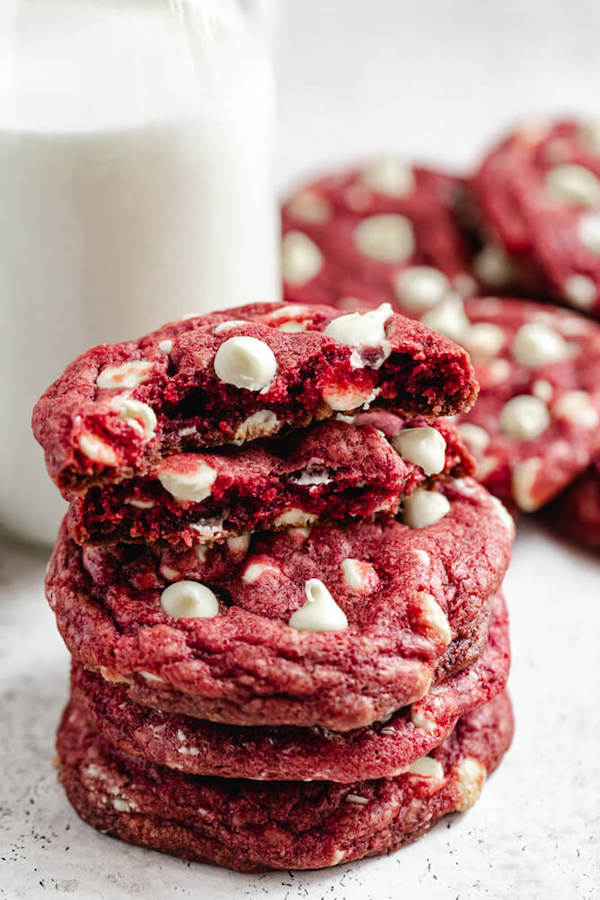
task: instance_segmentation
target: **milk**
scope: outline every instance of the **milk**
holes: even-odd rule
[[[0,332],[0,357],[4,363],[0,398],[3,438],[0,442],[0,523],[17,535],[41,541],[53,540],[61,505],[43,470],[40,452],[30,436],[29,417],[36,398],[73,357],[93,344],[136,337],[168,320],[189,313],[280,296],[277,260],[278,222],[273,183],[274,108],[272,76],[267,51],[251,29],[241,3],[218,0],[21,0],[12,30],[4,19],[0,43],[0,304],[4,324]]]

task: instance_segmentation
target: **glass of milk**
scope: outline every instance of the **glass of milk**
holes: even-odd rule
[[[29,428],[31,409],[39,394],[77,354],[97,343],[134,338],[169,320],[188,313],[279,297],[278,220],[273,168],[275,136],[274,82],[269,51],[253,4],[242,0],[2,0],[0,15],[0,353],[4,373],[0,383],[0,412],[3,436],[0,445],[0,526],[18,536],[47,543],[54,538],[62,505],[48,479]]]

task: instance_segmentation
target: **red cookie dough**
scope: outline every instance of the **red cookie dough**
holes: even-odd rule
[[[495,600],[488,644],[479,660],[463,671],[449,678],[416,703],[393,714],[389,720],[343,734],[328,730],[286,727],[276,728],[258,728],[226,726],[179,715],[170,715],[131,703],[123,686],[109,684],[99,675],[74,663],[71,678],[72,701],[85,711],[95,729],[114,746],[131,755],[190,774],[265,780],[329,780],[340,782],[395,776],[441,743],[454,728],[459,717],[490,700],[505,689],[510,663],[507,610],[500,594]]]
[[[476,284],[469,271],[469,248],[455,222],[454,207],[464,185],[459,179],[421,167],[412,167],[406,161],[395,158],[380,158],[345,172],[322,178],[299,189],[283,206],[283,273],[285,298],[292,302],[328,303],[330,295],[366,296],[379,303],[383,300],[393,301],[409,295],[418,303],[431,303],[453,289],[466,296],[475,290]]]
[[[76,660],[112,679],[126,681],[131,699],[165,710],[238,725],[315,725],[345,731],[368,725],[425,696],[431,685],[472,662],[484,650],[490,597],[499,589],[509,560],[514,531],[513,522],[499,502],[469,478],[442,485],[436,492],[418,491],[406,500],[403,515],[415,528],[394,519],[325,526],[252,536],[244,563],[212,582],[213,555],[203,547],[182,555],[177,568],[172,553],[168,570],[150,549],[125,545],[104,549],[75,545],[63,527],[48,571],[47,594],[66,644]],[[203,607],[190,613],[189,596]],[[206,611],[207,593],[213,605]],[[179,606],[172,609],[173,592]]]
[[[291,307],[277,303],[252,305],[171,323],[138,341],[97,347],[80,356],[38,401],[33,414],[33,432],[45,451],[47,470],[68,499],[93,484],[117,481],[155,469],[165,456],[272,435],[287,426],[297,427],[332,415],[334,411],[349,412],[373,404],[410,416],[452,414],[471,407],[477,391],[469,359],[458,346],[383,306],[375,315],[357,322],[339,322],[340,312],[327,307]]]
[[[556,529],[580,544],[596,550],[600,552],[600,460],[596,460],[594,464],[557,498],[556,502],[548,508],[548,518]]]
[[[396,512],[403,497],[427,480],[471,475],[474,470],[473,460],[448,420],[435,421],[436,435],[425,418],[405,420],[387,412],[367,414],[378,424],[359,427],[340,421],[325,421],[284,438],[258,441],[241,448],[225,448],[221,451],[179,455],[165,459],[158,469],[143,476],[113,484],[94,486],[71,503],[68,516],[69,532],[78,543],[106,541],[132,541],[150,543],[161,540],[175,546],[220,542],[231,536],[322,520],[355,517],[368,518],[381,511]],[[398,436],[402,431],[409,442],[422,437],[425,444],[404,446]],[[413,432],[427,426],[427,431]]]
[[[489,152],[472,181],[471,190],[481,218],[481,228],[490,243],[482,252],[478,274],[485,279],[487,270],[489,286],[495,288],[516,278],[538,293],[544,290],[561,301],[589,313],[600,315],[600,123],[567,119],[554,122],[534,123],[520,127]]]
[[[190,860],[208,862],[242,871],[321,868],[389,852],[417,838],[450,812],[467,810],[479,798],[486,776],[496,768],[511,742],[513,731],[512,711],[507,694],[501,694],[488,704],[462,718],[448,739],[430,754],[413,764],[412,770],[391,779],[364,780],[344,785],[327,782],[260,782],[185,775],[121,753],[98,735],[83,711],[71,703],[64,712],[57,739],[59,778],[71,803],[81,818],[97,829],[131,843],[156,849]]]

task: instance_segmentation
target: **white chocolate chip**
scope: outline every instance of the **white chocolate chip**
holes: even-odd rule
[[[86,457],[94,462],[107,466],[118,466],[118,458],[116,453],[113,448],[93,433],[87,432],[83,432],[79,437],[79,447],[81,451]]]
[[[250,323],[246,320],[229,320],[220,323],[214,327],[214,334],[219,334],[237,327],[247,327]]]
[[[285,333],[298,333],[306,331],[308,326],[306,322],[302,322],[295,320],[288,320],[290,321],[283,322],[277,326],[279,330]]]
[[[207,586],[195,581],[181,581],[170,585],[162,592],[160,602],[163,609],[168,615],[177,618],[211,618],[218,615],[219,609],[217,597]]]
[[[214,369],[218,377],[222,382],[233,385],[238,388],[253,391],[260,391],[265,389],[272,381],[278,369],[277,361],[270,347],[264,342],[256,338],[247,336],[235,336],[225,341],[219,348],[214,359]]]
[[[383,157],[364,168],[361,177],[363,183],[378,193],[396,198],[404,197],[413,191],[415,184],[413,170],[409,163],[403,159],[391,157]]]
[[[452,634],[448,620],[446,615],[432,595],[423,591],[419,596],[420,609],[423,616],[429,627],[438,633],[446,645],[449,645],[452,639]]]
[[[168,464],[159,470],[157,477],[164,489],[177,500],[199,503],[211,496],[211,489],[217,477],[217,471],[202,460],[194,462],[194,466],[183,471],[176,468],[170,468]]]
[[[272,311],[264,314],[262,318],[263,320],[276,327],[278,326],[280,321],[285,321],[290,318],[307,319],[311,321],[314,315],[314,310],[309,306],[301,304],[293,304],[285,302]]]
[[[305,234],[299,231],[290,231],[284,237],[282,243],[282,268],[283,280],[292,286],[300,286],[305,284],[317,275],[321,269],[324,261],[323,254],[314,242]]]
[[[485,368],[485,384],[491,386],[499,384],[507,380],[511,374],[512,370],[510,364],[507,359],[499,358],[491,361]],[[480,380],[483,380],[480,375]]]
[[[159,676],[147,671],[140,671],[139,674],[145,680],[152,683],[165,683],[165,680]]]
[[[231,554],[237,555],[246,553],[250,544],[250,532],[246,532],[239,535],[228,538],[226,543]]]
[[[286,529],[287,533],[291,538],[297,542],[303,543],[305,541],[310,537],[311,531],[311,527],[309,526],[304,527],[300,526],[299,527],[293,526]]]
[[[369,801],[366,797],[357,794],[349,793],[345,798],[346,802],[356,805],[367,805]]]
[[[290,477],[294,484],[301,486],[316,486],[331,483],[334,479],[327,474],[328,473],[316,471],[307,470],[298,475]]]
[[[404,262],[414,253],[415,241],[412,226],[409,220],[402,215],[394,214],[379,214],[365,218],[356,228],[354,232],[354,241],[359,251],[366,256],[379,262],[391,264]]]
[[[409,774],[421,777],[432,778],[439,781],[444,780],[444,769],[440,762],[429,756],[424,756],[412,763],[408,770]]]
[[[256,563],[250,563],[244,571],[242,578],[243,581],[248,584],[253,584],[266,573],[272,573],[278,576],[282,574],[280,569],[276,566],[268,563],[254,562]]]
[[[503,249],[499,245],[488,244],[478,253],[473,262],[474,271],[479,279],[486,285],[493,287],[502,287],[511,282],[515,276],[514,264]]]
[[[120,812],[131,813],[136,807],[134,805],[123,799],[119,798],[115,798],[113,801],[113,805],[114,809]]]
[[[491,359],[497,356],[503,348],[505,341],[505,335],[504,331],[500,326],[487,322],[479,322],[470,326],[463,339],[463,344],[475,361],[479,362]]]
[[[291,508],[276,518],[273,523],[273,528],[281,528],[289,526],[296,528],[302,528],[312,524],[317,520],[318,516],[304,511],[298,508]]]
[[[446,336],[452,340],[462,342],[470,327],[470,323],[464,311],[463,303],[460,297],[452,295],[443,300],[440,304],[423,315],[421,319],[422,323],[433,330]]]
[[[146,360],[132,360],[119,365],[106,367],[98,376],[96,380],[96,385],[101,388],[133,388],[146,381],[149,377],[153,368],[153,363]]]
[[[421,563],[426,566],[429,567],[431,563],[431,558],[428,552],[421,549],[414,549],[413,551]]]
[[[155,504],[154,500],[144,500],[133,498],[127,498],[124,502],[129,505],[137,509],[146,510],[154,508]]]
[[[570,351],[569,345],[557,331],[542,322],[529,322],[521,327],[515,337],[512,347],[512,354],[515,360],[520,364],[527,367],[537,367],[557,362],[567,357]]]
[[[167,339],[160,342],[158,346],[160,351],[166,354],[170,354],[173,348],[173,340]]]
[[[392,444],[402,458],[422,468],[425,475],[437,474],[443,471],[445,464],[446,442],[441,433],[431,426],[413,428],[405,428],[392,439]]]
[[[243,421],[237,428],[234,435],[233,443],[239,446],[245,442],[260,437],[266,437],[275,433],[279,428],[280,423],[275,414],[269,410],[259,410]]]
[[[534,496],[534,487],[537,481],[538,476],[543,467],[543,461],[537,457],[532,457],[516,464],[513,469],[511,483],[513,499],[519,508],[525,512],[532,512],[538,509],[541,504],[539,499]]]
[[[117,396],[113,402],[113,406],[118,412],[119,418],[124,420],[142,436],[143,443],[148,443],[154,435],[157,425],[157,418],[152,408],[148,405],[144,403],[125,396]]]
[[[565,392],[554,404],[552,408],[552,412],[555,417],[561,419],[566,419],[586,429],[593,429],[598,425],[600,418],[598,410],[594,404],[592,397],[585,391],[577,390]]]
[[[417,704],[411,705],[411,722],[415,727],[427,732],[430,733],[436,730],[437,726],[437,722],[429,717],[424,710],[422,710]]]
[[[340,565],[340,566],[345,583],[351,591],[359,593],[369,593],[377,586],[379,579],[374,567],[369,563],[365,561],[352,558],[345,558]]]
[[[458,786],[461,798],[460,802],[456,807],[457,811],[462,812],[472,807],[479,797],[481,793],[487,774],[486,767],[478,760],[472,757],[467,757],[458,764]]]
[[[580,218],[577,225],[577,231],[578,237],[583,246],[595,254],[600,256],[600,215],[596,213],[585,213]]]
[[[306,601],[302,607],[294,612],[288,622],[291,627],[301,631],[322,632],[340,631],[348,627],[348,621],[344,612],[337,604],[324,584],[318,579],[314,578],[306,581],[305,586]]]
[[[537,379],[532,386],[531,392],[533,395],[547,404],[550,402],[553,396],[554,389],[551,383],[544,379]]]
[[[383,303],[377,308],[361,314],[357,312],[344,315],[332,320],[326,328],[324,334],[341,344],[354,347],[375,347],[384,343],[386,339],[385,325],[392,314],[391,304]]]
[[[215,540],[223,535],[223,520],[218,520],[213,518],[214,519],[202,519],[197,523],[190,524],[190,528],[194,530],[199,536],[202,541],[210,542]]]
[[[546,191],[552,199],[560,204],[581,206],[596,208],[600,206],[600,181],[593,172],[583,166],[576,164],[561,164],[550,169],[547,173],[545,179]]]
[[[298,220],[310,223],[323,223],[329,220],[332,214],[331,206],[328,200],[316,191],[308,189],[304,189],[295,194],[288,203],[286,208],[288,213]]]
[[[465,272],[454,277],[453,284],[456,290],[463,297],[470,297],[477,291],[477,284],[474,278]]]
[[[477,464],[475,473],[475,477],[478,481],[483,482],[498,468],[499,460],[494,456],[489,455],[483,457]]]
[[[490,436],[484,428],[470,423],[465,423],[457,426],[461,437],[475,455],[480,456],[485,452],[490,442]]]
[[[412,529],[421,529],[434,524],[442,519],[450,510],[450,504],[445,495],[435,491],[428,491],[424,489],[419,489],[404,499],[403,522]]]
[[[327,387],[323,387],[323,398],[329,407],[335,411],[347,411],[356,409],[369,403],[375,398],[372,390],[367,388],[362,389],[356,386],[341,390],[336,387]]]
[[[549,425],[551,420],[547,407],[540,399],[531,395],[517,395],[509,400],[502,409],[499,420],[500,429],[505,435],[520,440],[533,440],[543,433]]]
[[[411,312],[420,313],[438,304],[450,291],[450,283],[444,273],[437,269],[429,266],[412,266],[399,273],[394,280],[394,288],[396,296],[406,309]]]
[[[201,564],[205,563],[208,553],[208,549],[206,545],[202,544],[198,544],[193,547],[193,552],[197,559]],[[230,543],[230,541],[235,540],[235,538],[231,538],[227,540],[227,545],[230,550],[232,550]],[[169,580],[175,580],[174,578]]]
[[[587,276],[580,274],[573,274],[568,277],[564,283],[563,287],[563,291],[566,298],[570,303],[580,309],[586,310],[590,309],[594,306],[597,296],[597,289],[593,280]]]

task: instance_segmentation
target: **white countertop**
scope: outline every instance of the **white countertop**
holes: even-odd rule
[[[103,837],[79,821],[58,786],[51,764],[54,732],[67,691],[67,659],[41,591],[46,553],[0,544],[0,899],[71,895],[78,900],[205,897],[214,900],[264,897],[268,900],[382,900],[402,898],[553,898],[583,900],[600,896],[600,557],[585,555],[551,537],[535,523],[524,522],[506,584],[512,624],[513,668],[510,685],[518,721],[514,746],[471,812],[445,820],[423,839],[392,856],[314,873],[277,873],[250,877],[199,865],[191,865]],[[449,164],[468,165],[489,137],[514,118],[551,109],[598,110],[600,7],[592,0],[507,1],[502,4],[421,0],[417,5],[383,0],[289,0],[289,30],[280,47],[282,125],[280,179],[283,185],[321,165],[388,148]]]

